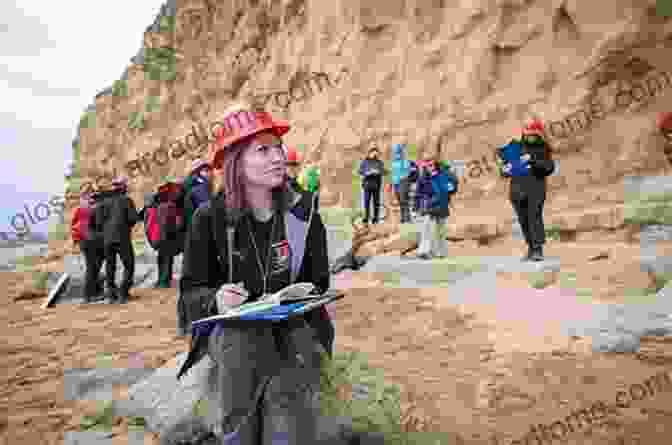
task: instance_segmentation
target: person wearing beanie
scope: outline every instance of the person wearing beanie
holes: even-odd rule
[[[409,205],[410,203],[410,194],[411,182],[417,175],[418,170],[415,162],[407,159],[406,154],[406,149],[405,145],[395,143],[392,147],[392,160],[391,164],[392,178],[392,186],[400,206],[401,220],[402,224],[411,222],[411,217]]]
[[[184,221],[184,228],[185,230],[190,226],[194,211],[209,199],[209,182],[210,168],[206,160],[198,159],[192,162],[189,174],[184,180],[176,201],[183,209]]]
[[[180,332],[185,332],[193,321],[223,312],[242,303],[255,301],[264,295],[276,292],[293,283],[312,283],[321,294],[331,287],[325,227],[310,192],[296,193],[288,186],[285,149],[281,138],[291,129],[288,122],[274,119],[270,114],[240,105],[226,113],[222,119],[223,127],[216,133],[217,142],[208,153],[208,160],[217,181],[210,200],[195,212],[187,237],[178,303]],[[178,374],[178,379],[207,353],[215,364],[204,395],[210,408],[207,419],[199,424],[223,443],[246,445],[270,445],[275,443],[308,444],[316,442],[319,411],[311,401],[319,386],[321,352],[331,353],[334,336],[333,325],[325,308],[321,307],[295,318],[274,323],[251,323],[223,325],[206,334],[194,333],[188,356]]]
[[[545,243],[545,232],[543,218],[543,212],[546,195],[546,177],[552,174],[555,168],[550,147],[544,137],[544,123],[538,119],[531,119],[522,130],[521,147],[521,159],[528,162],[527,167],[529,174],[523,175],[511,176],[512,166],[510,162],[506,162],[502,168],[503,176],[510,178],[510,201],[516,214],[528,248],[527,254],[522,260],[544,261],[543,247]]]
[[[140,218],[133,200],[127,195],[128,187],[128,180],[124,176],[113,179],[111,192],[105,196],[97,206],[94,215],[94,226],[96,231],[102,234],[105,261],[106,289],[106,296],[111,303],[118,303],[122,304],[128,301],[129,291],[133,283],[135,264],[135,255],[131,237],[131,230]],[[115,283],[117,256],[119,256],[124,268],[124,275],[120,288]]]

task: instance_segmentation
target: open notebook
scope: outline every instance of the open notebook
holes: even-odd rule
[[[343,297],[342,293],[331,290],[322,295],[310,295],[316,289],[312,283],[295,283],[273,294],[268,295],[255,302],[243,304],[230,309],[225,313],[197,320],[192,323],[192,329],[204,335],[218,322],[228,320],[281,320],[286,319],[294,315],[298,315]]]

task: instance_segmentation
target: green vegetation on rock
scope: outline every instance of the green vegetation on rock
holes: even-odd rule
[[[95,128],[96,118],[96,116],[95,111],[88,111],[84,113],[80,119],[80,128]]]
[[[99,431],[109,431],[113,426],[113,407],[111,401],[107,401],[103,402],[99,402],[99,406],[95,414],[85,416],[80,426],[81,430],[86,431],[90,430]]]
[[[161,48],[145,48],[144,69],[145,73],[149,76],[149,80],[166,81],[173,81],[176,77],[176,60],[174,48],[165,47]]]
[[[170,33],[174,32],[175,28],[175,17],[171,16],[162,16],[159,20],[159,32],[162,33]]]
[[[128,91],[127,82],[124,80],[117,80],[113,83],[112,88],[112,95],[116,97],[127,97],[128,95]]]
[[[148,96],[145,100],[145,107],[144,111],[147,113],[159,112],[160,108],[160,97],[156,96]]]
[[[39,290],[46,290],[47,286],[48,277],[48,273],[43,271],[37,271],[33,273],[33,277],[32,284],[34,289]]]
[[[128,129],[144,129],[145,124],[144,115],[144,111],[134,111],[130,113],[128,121]]]
[[[624,219],[626,224],[652,225],[657,224],[669,225],[672,224],[672,192],[666,192],[664,193],[659,193],[643,195],[639,194],[628,194],[625,199],[624,214]]]
[[[553,224],[546,226],[544,229],[546,238],[549,240],[560,240],[561,227],[558,225],[554,225]]]

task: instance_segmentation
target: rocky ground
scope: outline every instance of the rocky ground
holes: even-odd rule
[[[347,297],[330,308],[337,328],[336,350],[365,352],[370,366],[381,369],[388,383],[400,386],[406,422],[412,418],[410,429],[440,432],[440,444],[507,444],[529,432],[531,423],[548,425],[600,400],[613,405],[618,391],[629,389],[670,366],[672,343],[664,336],[672,326],[672,308],[664,291],[653,297],[634,291],[651,285],[651,276],[639,261],[643,251],[640,244],[616,243],[595,234],[593,242],[548,242],[546,263],[522,266],[517,258],[522,246],[518,240],[502,240],[478,247],[467,241],[451,243],[451,260],[422,263],[409,257],[377,256],[358,272],[346,271],[336,276],[334,285],[347,290]],[[187,347],[184,339],[176,335],[174,290],[134,289],[128,306],[58,304],[46,310],[40,309],[47,291],[34,291],[34,272],[2,272],[3,293],[0,302],[3,368],[0,407],[2,443],[60,443],[72,439],[86,415],[100,408],[91,401],[76,400],[68,381],[83,368],[130,368],[129,360],[139,368],[107,381],[106,389],[84,391],[86,398],[127,399],[130,385],[170,362]],[[660,390],[566,437],[569,444],[664,443],[670,416],[670,394]],[[155,441],[154,433],[129,430],[129,419],[119,417],[100,443],[130,442],[131,436]],[[51,257],[41,259],[35,269],[55,271],[57,263],[76,273],[71,257],[57,257],[73,251],[53,248]],[[143,262],[140,256],[138,276],[151,269],[151,255]],[[671,242],[657,241],[659,255],[670,249]],[[576,290],[593,289],[591,295]],[[624,353],[602,353],[599,349]]]

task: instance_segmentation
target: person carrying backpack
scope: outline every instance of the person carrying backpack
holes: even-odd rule
[[[365,211],[364,224],[368,224],[370,220],[374,224],[379,223],[380,201],[383,176],[386,172],[383,161],[378,158],[380,154],[377,147],[373,146],[369,150],[367,157],[361,161],[358,172],[362,179],[362,187],[364,194],[364,209]],[[371,201],[373,201],[373,214],[371,220],[370,215]]]
[[[183,211],[178,202],[181,184],[173,179],[165,179],[159,187],[152,204],[145,212],[145,226],[146,234],[151,246],[157,250],[157,260],[158,278],[154,288],[170,288],[173,276],[173,266],[175,256],[180,254],[183,250],[185,239]]]
[[[127,195],[127,177],[118,177],[113,180],[111,193],[107,194],[96,206],[94,214],[94,230],[102,234],[105,261],[106,265],[106,296],[111,303],[123,304],[128,302],[129,291],[133,284],[135,265],[135,255],[133,245],[131,241],[131,231],[133,227],[140,219],[133,200]],[[118,288],[115,282],[117,254],[121,259],[124,269],[122,285]]]
[[[103,264],[104,250],[100,233],[95,232],[91,223],[95,209],[95,196],[91,193],[83,193],[80,198],[80,205],[74,211],[71,220],[71,235],[74,244],[78,246],[84,258],[85,266],[86,267],[83,294],[84,301],[87,303],[93,302],[103,291],[100,280],[100,270]]]
[[[192,321],[223,312],[244,302],[255,301],[264,294],[276,292],[292,283],[310,282],[322,293],[330,287],[329,258],[327,252],[326,230],[310,192],[296,193],[287,185],[285,150],[281,138],[291,128],[287,122],[275,120],[268,112],[253,112],[245,105],[225,114],[222,120],[223,128],[217,135],[218,146],[209,152],[209,161],[217,178],[222,180],[209,201],[195,212],[187,237],[178,303],[179,327],[185,333]],[[212,359],[213,366],[205,393],[208,406],[206,417],[194,419],[205,431],[216,435],[220,443],[244,445],[299,444],[315,444],[319,408],[313,401],[320,382],[320,351],[331,351],[334,335],[333,325],[326,310],[322,307],[302,316],[274,323],[254,322],[220,326],[206,336],[193,335],[189,353],[178,374],[178,378],[207,353]]]
[[[406,159],[406,149],[405,145],[395,143],[392,147],[392,161],[391,166],[392,176],[392,186],[400,206],[401,219],[400,221],[402,224],[411,222],[411,218],[409,206],[410,196],[410,184],[417,175],[417,164],[410,160]]]
[[[517,168],[523,168],[528,171],[516,172],[512,163],[505,161],[502,167],[502,176],[510,179],[510,201],[516,214],[528,248],[527,256],[522,257],[523,261],[544,261],[543,246],[545,242],[545,233],[543,219],[543,210],[546,197],[546,177],[552,174],[555,168],[550,147],[544,138],[544,123],[537,119],[531,119],[522,130],[522,137],[520,141],[520,160],[527,161],[527,165]]]
[[[434,257],[444,258],[447,254],[446,227],[446,220],[450,213],[449,207],[452,195],[458,191],[458,179],[448,164],[428,155],[420,165],[418,174],[416,195],[417,205],[420,215],[420,241],[417,252],[418,258],[427,259]]]

